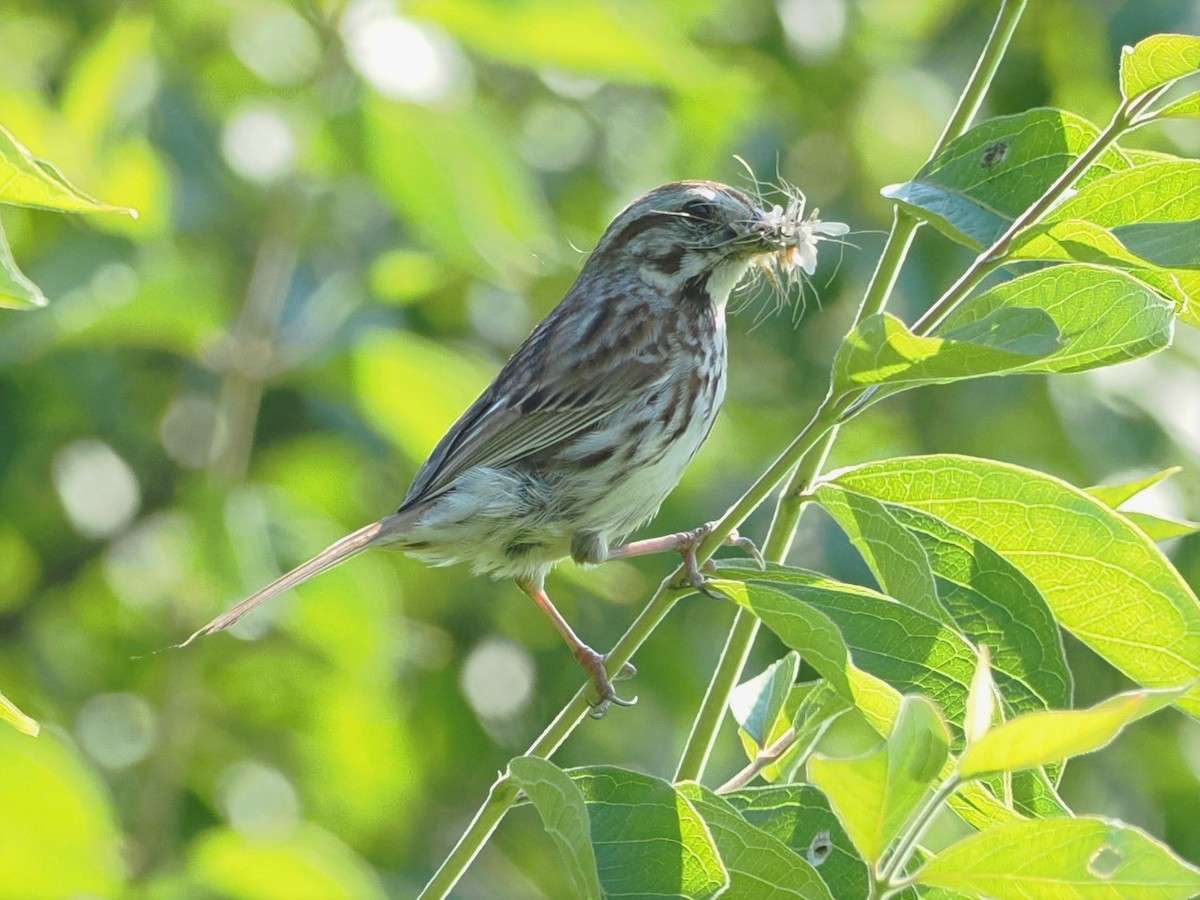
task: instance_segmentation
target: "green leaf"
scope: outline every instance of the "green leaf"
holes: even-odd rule
[[[1050,317],[1040,310],[1009,307],[995,310],[990,316],[947,331],[943,335],[924,337],[913,334],[902,321],[888,313],[876,314],[861,322],[847,337],[839,349],[834,365],[835,389],[843,391],[868,385],[915,385],[947,382],[1016,370],[1052,353],[1059,347],[1058,331]]]
[[[1193,118],[1200,117],[1200,91],[1188,95],[1161,108],[1154,113],[1154,118],[1158,119],[1167,118]]]
[[[1200,38],[1188,35],[1158,34],[1147,38],[1132,47],[1123,47],[1120,63],[1120,82],[1122,94],[1126,99],[1133,99],[1153,90],[1167,85],[1200,69]]]
[[[0,203],[39,208],[64,212],[120,212],[136,218],[136,210],[106,204],[89,196],[69,182],[53,167],[38,160],[6,130],[0,125]]]
[[[921,219],[929,222],[953,239],[977,250],[991,245],[1098,137],[1101,129],[1079,117],[1057,109],[1035,109],[1023,113],[984,121],[947,145],[943,152],[920,169],[912,181],[887,187],[881,192]],[[1110,148],[1083,174],[1081,185],[1096,177],[1131,167],[1121,150]]]
[[[1179,859],[1167,848],[1136,828],[1114,821],[1095,818],[1066,818],[1022,821],[999,826],[971,836],[947,848],[915,874],[916,883],[961,891],[971,896],[985,896],[999,900],[1028,900],[1032,898],[1107,900],[1114,898],[1145,898],[1185,900],[1200,891],[1200,871]]]
[[[999,310],[1013,306],[1044,311],[1061,334],[1061,346],[1054,353],[1013,368],[1013,372],[1075,372],[1111,365],[1153,354],[1169,345],[1173,335],[1174,311],[1171,305],[1135,278],[1103,266],[1068,264],[1030,273],[999,285],[969,299],[948,318],[944,326],[957,330],[976,322],[989,320]]]
[[[365,116],[367,160],[379,188],[420,239],[439,251],[445,260],[467,272],[518,288],[534,273],[537,246],[545,241],[547,215],[540,193],[508,142],[500,137],[505,131],[486,108],[451,111],[375,100],[368,104]]]
[[[387,894],[377,874],[367,862],[334,836],[310,823],[302,822],[296,828],[281,835],[267,835],[251,841],[231,828],[213,828],[204,833],[190,845],[187,866],[188,873],[199,885],[191,893],[203,896],[238,897],[293,897],[360,898],[364,900],[385,900]]]
[[[1069,219],[1040,225],[1024,231],[1015,238],[1008,255],[1009,260],[1038,260],[1054,262],[1085,262],[1119,269],[1147,284],[1174,304],[1176,315],[1188,324],[1200,326],[1200,271],[1157,266],[1129,251],[1112,232],[1102,226],[1080,219]]]
[[[44,307],[48,301],[39,288],[21,272],[14,259],[2,227],[0,227],[0,308],[25,309]]]
[[[778,839],[802,856],[816,869],[833,895],[838,898],[865,897],[869,891],[868,870],[824,795],[812,785],[789,784],[762,788],[748,788],[723,796],[752,825]]]
[[[668,782],[646,775],[613,767],[587,767],[568,772],[584,796],[590,821],[593,846],[601,887],[607,896],[652,896],[704,898],[722,890],[730,881],[705,822],[693,805]]]
[[[29,736],[37,736],[40,730],[40,726],[36,721],[25,714],[0,692],[0,720],[8,723],[18,731]]]
[[[1181,466],[1173,466],[1139,479],[1114,485],[1099,485],[1086,488],[1086,492],[1111,508],[1118,509],[1129,500],[1183,470]]]
[[[792,650],[758,675],[737,686],[731,694],[729,704],[731,713],[743,732],[760,750],[767,745],[771,731],[778,719],[795,681],[800,662],[799,654]]]
[[[558,846],[577,896],[588,898],[598,898],[602,896],[597,869],[597,864],[591,841],[590,821],[583,795],[570,776],[548,761],[537,757],[519,757],[510,761],[508,769],[515,781],[528,796],[537,810],[545,828]]]
[[[716,844],[729,875],[729,888],[719,896],[733,900],[757,900],[764,897],[777,898],[793,897],[816,900],[832,899],[830,892],[814,867],[800,855],[776,837],[756,828],[740,816],[733,806],[699,784],[691,782],[678,785],[679,791],[703,817]]]
[[[1150,687],[1176,687],[1200,676],[1200,603],[1187,584],[1148,537],[1120,515],[1086,493],[1046,474],[998,462],[961,456],[945,455],[896,459],[835,472],[832,481],[889,503],[919,509],[981,540],[1019,569],[1038,589],[1061,624],[1108,661],[1140,684]],[[1200,689],[1194,689],[1178,701],[1179,708],[1200,718]]]
[[[934,618],[945,621],[948,615],[938,601],[936,584],[928,558],[919,541],[909,533],[883,505],[873,498],[826,484],[818,487],[814,493],[815,499],[838,523],[871,569],[884,593]]]
[[[1200,533],[1200,523],[1165,518],[1146,513],[1135,511],[1123,511],[1122,515],[1147,535],[1152,541],[1159,542]]]
[[[1109,229],[1129,252],[1159,267],[1168,268],[1200,265],[1200,251],[1196,246],[1197,222],[1200,218],[1200,162],[1192,159],[1152,163],[1102,177],[1082,186],[1075,195],[1054,209],[1047,217],[1046,222],[1055,223],[1075,219],[1085,220]]]
[[[1130,723],[1170,704],[1183,695],[1191,686],[1170,690],[1150,692],[1144,691],[1118,695],[1092,708],[1080,710],[1052,710],[1025,714],[998,725],[968,747],[959,760],[959,772],[965,779],[1045,765],[1094,751],[1107,745]]]
[[[784,643],[796,650],[850,702],[862,709],[864,701],[855,672],[869,673],[900,692],[917,691],[935,698],[950,719],[961,721],[976,658],[975,651],[952,629],[933,618],[868,589],[838,582],[804,570],[772,565],[765,572],[739,567],[735,570],[743,577],[747,604]],[[893,702],[867,714],[881,734],[889,731],[896,707]],[[833,627],[834,633],[826,635],[823,629]],[[716,581],[722,589],[729,583]]]
[[[0,728],[0,795],[3,799],[3,838],[0,842],[1,893],[13,898],[118,897],[127,892],[127,861],[120,851],[126,839],[121,830],[113,800],[94,764],[87,761],[71,739],[53,728],[34,742],[8,728]]]
[[[881,748],[857,757],[839,760],[815,754],[808,762],[808,773],[814,784],[824,792],[863,858],[873,865],[878,861],[912,815],[933,784],[948,756],[949,734],[937,710],[930,701],[922,697],[905,696],[892,732]]]
[[[939,597],[964,635],[975,644],[989,646],[992,675],[1008,714],[1070,705],[1072,697],[1072,676],[1065,659],[1060,630],[1044,598],[1025,575],[983,542],[941,520],[913,508],[890,504],[887,509],[921,543],[936,576]]]
[[[979,658],[975,674],[971,682],[963,728],[966,741],[969,746],[984,736],[991,727],[995,714],[995,689],[990,670],[990,654],[986,645],[980,645],[979,650]]]

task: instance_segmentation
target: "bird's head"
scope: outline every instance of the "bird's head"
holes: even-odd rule
[[[676,287],[703,290],[720,306],[753,262],[790,276],[798,268],[811,275],[815,270],[817,242],[848,233],[843,223],[822,222],[813,215],[806,219],[803,198],[797,193],[788,197],[788,205],[767,208],[739,189],[710,181],[685,181],[661,185],[637,199],[616,216],[601,239],[589,264],[608,266],[624,263],[636,266],[644,280],[666,291]]]

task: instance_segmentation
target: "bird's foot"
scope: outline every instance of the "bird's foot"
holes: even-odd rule
[[[628,680],[636,675],[636,668],[629,662],[624,663],[619,671],[610,678],[606,670],[606,657],[584,645],[575,651],[575,658],[591,678],[596,691],[596,698],[588,702],[592,711],[588,714],[595,719],[603,718],[611,705],[630,707],[637,703],[637,698],[624,699],[617,696],[613,683]]]
[[[707,596],[717,599],[725,599],[725,597],[707,587],[706,579],[697,560],[697,549],[702,541],[716,528],[718,522],[709,522],[693,531],[679,536],[683,539],[677,548],[684,562],[683,584],[693,587]],[[766,569],[766,563],[761,553],[753,541],[734,530],[725,538],[723,545],[741,549],[754,559],[761,568]],[[704,563],[703,568],[712,569],[714,566],[711,559]]]

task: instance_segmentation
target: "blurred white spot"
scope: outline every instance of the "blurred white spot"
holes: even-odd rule
[[[134,475],[127,464],[106,444],[97,439],[75,441],[59,451],[52,464],[52,476],[55,487],[71,523],[80,534],[93,539],[108,537],[122,530],[134,519],[140,506],[140,490]]]
[[[797,56],[808,59],[823,58],[836,51],[842,40],[846,23],[846,9],[845,0],[779,0],[777,7],[779,17],[789,45]]]
[[[224,423],[218,419],[216,404],[212,398],[205,394],[182,394],[173,400],[166,412],[160,425],[160,438],[167,453],[173,461],[183,467],[201,469],[209,464],[218,446],[213,434],[219,430],[218,438],[224,438]]]
[[[122,305],[133,299],[138,290],[140,282],[136,271],[126,263],[110,262],[100,267],[92,276],[89,286],[92,297],[100,304],[107,307],[114,307]]]
[[[529,311],[523,297],[487,283],[473,283],[468,290],[467,303],[468,316],[475,331],[496,346],[511,350],[528,334],[531,325]]]
[[[242,762],[229,767],[220,779],[217,788],[217,802],[233,828],[246,837],[282,839],[295,829],[300,816],[300,804],[293,787],[284,775],[274,768],[256,762]]]
[[[84,751],[99,764],[110,769],[126,768],[140,762],[149,752],[155,739],[155,715],[149,704],[136,695],[125,693],[97,695],[87,701],[78,714],[75,728],[77,737]]]
[[[271,3],[245,9],[231,21],[229,37],[231,48],[240,61],[263,80],[275,86],[292,86],[302,83],[313,75],[320,61],[320,45],[311,27],[296,11],[281,3]]]
[[[528,652],[521,646],[503,638],[488,638],[476,646],[467,657],[460,676],[460,686],[468,702],[482,719],[502,719],[514,716],[527,705],[532,695],[534,680],[534,667]]]
[[[258,183],[269,183],[280,180],[292,171],[297,153],[297,142],[292,127],[278,111],[265,106],[247,106],[236,111],[226,123],[222,137],[222,152],[227,163],[233,171],[246,180]]]
[[[546,171],[559,172],[567,171],[581,164],[587,157],[593,143],[593,129],[586,117],[575,108],[563,103],[545,101],[533,104],[525,116],[522,125],[521,153],[531,165]]]
[[[188,570],[187,559],[193,539],[187,520],[181,513],[159,512],[143,519],[111,545],[104,557],[104,574],[110,586],[121,601],[135,607],[146,608],[165,604],[183,587]]]
[[[551,90],[560,96],[571,99],[578,100],[586,99],[597,93],[604,85],[603,80],[582,77],[555,69],[548,69],[541,72],[540,76],[544,84]]]
[[[427,24],[414,22],[397,15],[393,4],[384,0],[358,0],[347,9],[342,18],[341,31],[351,65],[378,92],[388,98],[409,100],[425,104],[444,100],[467,82],[470,70],[457,44],[442,32]]]

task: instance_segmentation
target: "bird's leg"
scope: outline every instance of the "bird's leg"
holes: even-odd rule
[[[687,582],[702,592],[711,595],[705,588],[705,580],[697,561],[696,550],[705,537],[716,527],[717,522],[710,522],[692,531],[683,532],[632,542],[608,551],[606,559],[618,559],[669,551],[678,552],[683,558]],[[755,544],[748,538],[742,536],[735,530],[724,540],[724,546],[734,546],[743,550],[754,559],[761,567],[765,568],[765,561]]]
[[[595,686],[597,697],[591,704],[591,716],[598,719],[604,716],[610,704],[627,707],[636,704],[636,698],[628,701],[617,696],[612,682],[630,679],[636,674],[636,668],[626,661],[618,673],[610,679],[606,671],[606,657],[596,652],[581,640],[553,604],[545,590],[541,578],[535,579],[516,578],[516,583],[538,606],[549,618]]]

